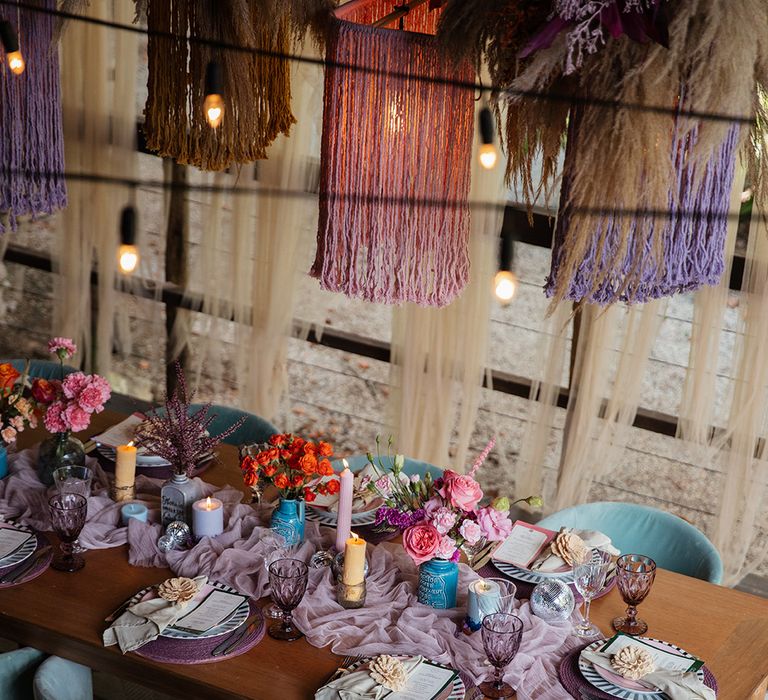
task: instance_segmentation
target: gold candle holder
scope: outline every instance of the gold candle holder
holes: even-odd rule
[[[132,484],[128,486],[119,486],[113,485],[112,494],[112,499],[116,502],[130,501],[135,499],[135,485]]]
[[[344,583],[341,577],[338,577],[336,591],[337,597],[337,601],[344,609],[355,609],[364,607],[366,598],[366,584],[365,579],[357,584],[348,584]]]

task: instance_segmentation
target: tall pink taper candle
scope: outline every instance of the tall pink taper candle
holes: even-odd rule
[[[346,543],[350,536],[353,497],[354,475],[350,470],[347,462],[344,458],[342,461],[344,468],[340,476],[340,492],[338,506],[337,521],[336,552],[344,552]]]

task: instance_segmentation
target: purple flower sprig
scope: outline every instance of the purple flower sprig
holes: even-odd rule
[[[402,511],[396,508],[387,506],[383,506],[376,511],[375,526],[388,525],[400,530],[404,530],[418,523],[422,522],[425,518],[425,512],[421,508],[414,511]]]

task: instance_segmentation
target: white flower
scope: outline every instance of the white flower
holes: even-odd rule
[[[571,532],[565,531],[561,531],[556,537],[550,546],[552,553],[560,557],[569,565],[583,561],[587,556],[589,549],[581,538],[577,535]]]
[[[655,665],[653,657],[647,650],[635,645],[628,645],[615,654],[611,658],[611,664],[616,671],[625,678],[633,680],[638,680],[655,670]]]
[[[174,577],[166,580],[158,586],[158,595],[162,598],[170,602],[177,603],[182,607],[195,597],[198,591],[198,586],[194,580],[186,577]]]
[[[407,684],[408,678],[403,665],[399,659],[388,655],[381,655],[372,662],[369,667],[369,673],[372,679],[384,687],[394,691],[400,691],[404,689]]]

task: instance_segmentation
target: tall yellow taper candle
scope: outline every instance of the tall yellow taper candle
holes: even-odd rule
[[[343,583],[347,585],[358,585],[364,581],[365,556],[366,552],[366,541],[352,533],[352,536],[346,541],[342,579]]]
[[[116,489],[132,487],[135,481],[135,476],[137,456],[137,448],[131,443],[124,445],[117,446],[116,456],[115,479],[115,485]],[[117,491],[116,500],[130,500],[131,496],[128,494],[121,495],[120,491]]]

